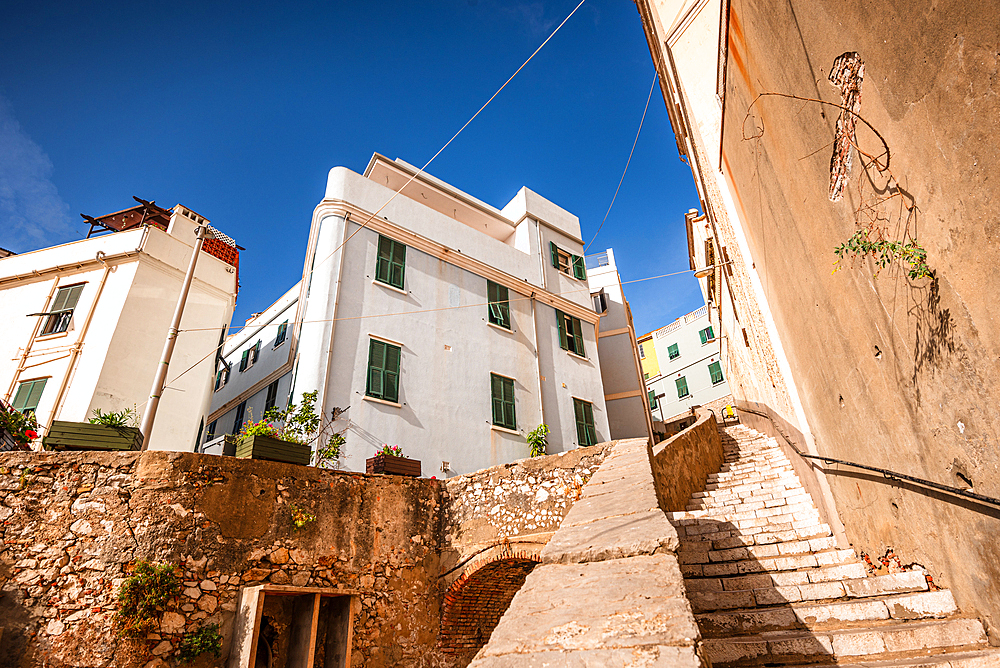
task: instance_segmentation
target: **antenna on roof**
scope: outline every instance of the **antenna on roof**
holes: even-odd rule
[[[155,200],[151,201],[147,201],[143,199],[133,195],[133,199],[139,203],[144,205],[147,206],[155,206]]]

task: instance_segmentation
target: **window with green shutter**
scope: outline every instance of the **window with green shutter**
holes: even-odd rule
[[[40,335],[45,335],[66,332],[72,319],[73,312],[77,305],[85,284],[80,284],[59,288],[48,311],[48,315]]]
[[[681,377],[675,380],[677,390],[678,398],[683,398],[689,396],[689,392],[686,380],[686,377]]]
[[[550,242],[550,255],[552,266],[562,273],[572,276],[577,279],[582,280],[586,280],[586,272],[585,261],[582,256],[574,255],[558,247],[554,242]]]
[[[574,398],[574,409],[576,422],[578,442],[579,446],[591,446],[597,444],[597,439],[593,416],[593,403]]]
[[[366,395],[394,403],[398,402],[399,396],[398,390],[401,354],[401,348],[385,342],[374,339],[370,339]]]
[[[507,329],[511,329],[511,323],[509,299],[509,292],[507,287],[487,280],[488,303],[488,314],[489,322],[493,324]]]
[[[380,235],[378,245],[378,253],[376,271],[376,280],[403,290],[405,267],[405,256],[406,246],[400,242]]]
[[[286,320],[278,326],[278,328],[274,345],[276,347],[282,344],[286,338],[288,324],[288,320]]]
[[[558,329],[561,348],[585,358],[585,351],[583,342],[581,320],[557,310],[556,312]]]
[[[670,360],[676,359],[680,356],[678,344],[672,344],[668,346],[668,355]]]
[[[713,330],[712,325],[704,329],[700,330],[699,335],[700,335],[701,343],[704,345],[714,338]]]
[[[709,365],[710,376],[711,374],[711,380],[714,385],[721,383],[724,379],[723,374],[721,368],[721,363],[717,361],[713,362]]]
[[[658,405],[654,389],[648,392],[649,405],[651,410],[656,409]]]
[[[34,412],[37,408],[43,391],[48,379],[37,379],[39,380],[25,381],[20,383],[12,402],[12,407],[16,410],[22,413]]]
[[[492,417],[494,425],[513,430],[516,429],[515,404],[514,397],[514,380],[495,374],[491,374]]]

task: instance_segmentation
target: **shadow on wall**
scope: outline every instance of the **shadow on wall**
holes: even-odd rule
[[[913,302],[908,310],[908,315],[915,319],[914,365],[912,379],[916,394],[916,403],[920,403],[919,375],[928,364],[932,369],[939,367],[947,355],[955,352],[957,348],[955,340],[955,325],[949,309],[940,308],[941,299],[939,278],[934,277],[927,288],[911,288],[911,295]],[[926,299],[920,299],[915,296],[926,291]]]

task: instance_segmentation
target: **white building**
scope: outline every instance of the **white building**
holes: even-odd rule
[[[671,324],[640,337],[638,341],[648,395],[654,417],[661,422],[667,422],[689,411],[692,406],[708,404],[731,394],[724,374],[719,341],[706,306],[674,320]]]
[[[630,307],[625,297],[612,248],[605,251],[584,257],[595,310],[601,315],[598,325],[598,349],[602,361],[601,372],[610,430],[612,439],[643,438],[653,439],[653,427]]]
[[[0,342],[0,393],[16,410],[34,410],[43,434],[54,420],[85,422],[95,410],[116,411],[135,406],[143,412],[194,244],[196,226],[209,222],[179,204],[172,211],[145,204],[94,220],[108,234],[58,246],[0,258],[0,308],[6,317]],[[211,378],[215,362],[213,354],[231,319],[236,297],[238,248],[221,233],[203,247],[183,317],[179,335],[149,444],[149,448],[193,451],[201,436],[211,397]]]
[[[579,219],[524,187],[501,211],[423,173],[403,188],[418,170],[411,165],[375,154],[362,176],[340,166],[330,171],[325,197],[314,212],[301,282],[227,341],[210,418],[212,436],[236,432],[247,418],[258,419],[269,402],[283,408],[291,396],[297,404],[303,392],[319,391],[318,407],[327,421],[337,408],[337,429],[347,429],[342,466],[359,471],[383,444],[399,445],[407,456],[421,460],[424,475],[450,476],[529,456],[525,435],[541,423],[549,425],[549,453],[610,439],[594,326],[600,318],[593,310],[583,257]]]

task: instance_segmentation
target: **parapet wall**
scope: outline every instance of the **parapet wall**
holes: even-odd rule
[[[219,623],[225,641],[222,658],[198,666],[224,666],[241,587],[263,584],[340,588],[359,591],[359,608],[354,617],[353,666],[447,666],[449,661],[434,652],[440,616],[438,534],[442,481],[326,471],[308,467],[216,456],[152,451],[144,453],[1,453],[0,465],[0,666],[16,668],[77,666],[91,668],[174,665],[173,657],[183,633],[210,623]],[[112,628],[116,590],[135,559],[175,565],[183,580],[183,592],[170,603],[158,631],[142,641],[117,639]],[[298,529],[292,522],[293,507],[317,517]]]
[[[724,456],[716,419],[712,412],[704,408],[698,408],[695,424],[669,439],[654,446],[651,461],[657,496],[661,509],[666,512],[683,510],[693,493],[704,490],[707,476],[720,470],[724,460]]]

